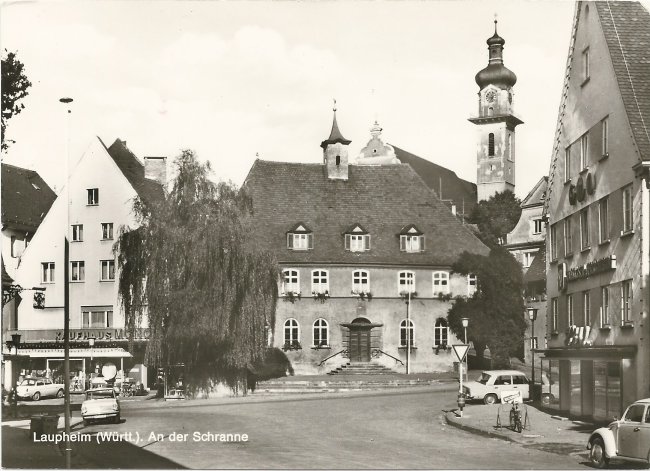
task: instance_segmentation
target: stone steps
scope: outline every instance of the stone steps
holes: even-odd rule
[[[370,362],[368,363],[347,363],[327,373],[329,375],[367,375],[396,374],[393,370],[382,365]]]
[[[316,393],[331,392],[363,391],[406,388],[424,386],[437,383],[435,380],[425,380],[421,381],[415,380],[398,379],[384,381],[378,380],[372,381],[356,380],[342,381],[338,380],[328,381],[269,381],[259,382],[256,387],[254,394],[258,395]]]

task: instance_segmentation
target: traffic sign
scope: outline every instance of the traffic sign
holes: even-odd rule
[[[460,344],[458,345],[452,345],[452,348],[454,352],[459,360],[459,362],[463,362],[467,353],[469,349],[469,345],[467,344]]]

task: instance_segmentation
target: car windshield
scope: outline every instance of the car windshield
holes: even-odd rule
[[[20,384],[20,386],[32,386],[36,384],[36,380],[34,379],[24,379]]]
[[[489,380],[491,376],[490,374],[484,372],[483,374],[482,372],[481,378],[477,381],[480,383],[486,385]]]
[[[115,393],[113,390],[109,389],[104,389],[102,390],[93,390],[87,391],[86,395],[86,399],[89,400],[98,399],[115,398]]]

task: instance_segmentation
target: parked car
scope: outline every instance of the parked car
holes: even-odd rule
[[[120,423],[120,407],[116,392],[113,388],[94,388],[86,391],[86,396],[81,408],[81,413],[84,424],[88,424],[91,420],[102,419],[111,419],[116,423]]]
[[[39,400],[43,397],[55,397],[60,398],[64,396],[64,384],[53,383],[51,379],[43,378],[27,377],[18,386],[16,392],[18,397],[22,399],[32,398],[35,402]]]
[[[591,433],[587,446],[590,451],[589,456],[591,463],[598,468],[603,468],[609,464],[610,459],[616,458],[628,461],[644,463],[650,467],[650,397],[635,402],[628,407],[620,420],[616,420],[605,427],[600,428]]]
[[[467,400],[482,400],[486,404],[493,404],[501,400],[503,392],[510,393],[521,392],[522,399],[526,400],[530,398],[530,388],[529,381],[525,373],[514,370],[488,370],[482,372],[481,376],[478,381],[471,381],[462,386]]]

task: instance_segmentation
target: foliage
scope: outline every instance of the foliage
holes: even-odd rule
[[[478,225],[479,233],[478,237],[489,247],[493,247],[499,244],[499,240],[505,240],[505,236],[513,229],[519,220],[521,213],[520,201],[511,191],[507,190],[501,193],[497,193],[488,199],[480,202],[474,209],[470,217],[471,222]]]
[[[473,342],[477,352],[477,356],[481,356],[486,345],[489,347],[495,367],[509,366],[509,357],[523,344],[526,327],[524,300],[522,296],[523,286],[521,266],[507,250],[497,246],[492,249],[488,256],[477,255],[464,252],[452,268],[456,273],[477,275],[477,289],[473,296],[467,299],[457,298],[448,315],[449,327],[459,339],[465,337],[461,319],[465,317],[470,320],[467,331],[468,339]]]
[[[246,370],[262,358],[265,350],[267,326],[274,324],[279,269],[273,256],[258,250],[250,240],[250,200],[244,192],[227,183],[214,184],[209,178],[210,166],[199,163],[193,152],[186,150],[174,161],[178,172],[171,190],[162,201],[152,203],[137,198],[133,207],[139,227],[134,230],[123,227],[114,248],[119,266],[119,295],[126,314],[125,325],[130,339],[146,315],[151,333],[146,352],[146,363],[158,365],[184,364],[189,392],[208,388],[217,381],[224,381],[235,390],[243,386],[245,392]]]
[[[5,49],[1,62],[2,76],[1,85],[2,91],[1,142],[1,150],[4,151],[8,148],[10,141],[5,139],[5,132],[9,119],[15,115],[20,113],[24,108],[24,103],[17,103],[28,95],[27,89],[32,85],[28,79],[24,72],[24,64],[16,58],[15,52],[9,52]]]
[[[248,370],[248,387],[254,390],[257,382],[280,377],[284,377],[288,374],[293,376],[294,372],[293,367],[283,351],[277,348],[267,348],[261,359],[257,360]]]

